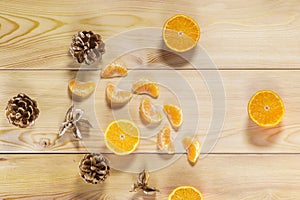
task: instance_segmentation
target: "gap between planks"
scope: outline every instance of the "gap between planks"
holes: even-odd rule
[[[0,152],[0,155],[46,155],[82,155],[90,153],[93,153],[91,152],[45,152],[6,152],[2,151],[4,152]],[[275,155],[273,156],[282,155],[300,155],[300,153],[242,153],[244,152],[238,153],[216,153],[212,152],[214,153],[205,153],[205,157],[210,156],[230,156],[228,155],[235,156],[270,156]],[[168,156],[177,155],[186,155],[187,153],[180,152],[172,153],[174,154],[151,152],[139,152],[135,153],[131,153],[130,155],[164,155]],[[104,152],[100,154],[107,155],[114,155],[114,153],[110,152]]]

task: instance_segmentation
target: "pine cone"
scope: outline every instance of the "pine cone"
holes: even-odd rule
[[[104,50],[105,45],[104,42],[100,39],[102,39],[100,35],[99,34],[95,34],[91,31],[81,31],[83,32],[79,32],[73,36],[71,45],[70,50],[70,52],[75,60],[79,63],[83,63],[83,62],[88,65],[89,65],[98,60],[101,60],[102,56],[103,53],[104,55],[105,49]]]
[[[34,122],[37,118],[39,115],[39,109],[37,108],[37,104],[35,100],[32,99],[26,95],[22,93],[19,94],[8,101],[8,104],[6,108],[6,117],[8,118],[9,122],[10,123],[21,128],[25,128],[34,124]]]
[[[109,161],[104,157],[100,154],[92,153],[94,154],[86,154],[79,164],[79,171],[80,175],[86,182],[94,184],[100,183],[104,182],[109,175],[110,173]]]

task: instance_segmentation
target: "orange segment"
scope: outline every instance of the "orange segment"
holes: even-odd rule
[[[151,81],[146,79],[141,79],[132,84],[134,85],[132,87],[134,93],[141,94],[146,94],[154,98],[157,98],[159,95],[159,88],[156,82]]]
[[[106,96],[109,102],[114,103],[121,104],[126,103],[132,98],[132,94],[131,91],[123,90],[122,90],[118,88],[113,84],[112,83],[108,83],[106,89]]]
[[[113,152],[116,154],[121,155],[126,155],[131,153],[136,150],[139,144],[140,140],[140,133],[138,128],[132,121],[124,119],[119,119],[121,120],[116,120],[111,122],[106,129],[104,134],[105,142],[106,146]]]
[[[174,149],[171,136],[171,130],[169,126],[167,125],[165,125],[160,131],[157,136],[157,146],[159,150],[165,150],[165,148],[168,152],[169,153],[174,153],[175,150]]]
[[[106,78],[121,77],[127,76],[128,72],[126,67],[123,64],[119,63],[114,63],[116,62],[112,63],[107,66],[102,70],[101,75],[102,78]]]
[[[281,122],[284,116],[285,112],[284,104],[279,95],[278,96],[275,92],[268,90],[261,90],[254,94],[251,98],[248,104],[248,114],[251,120],[257,124],[258,125],[264,127],[271,127],[275,126]]]
[[[163,28],[163,39],[166,45],[166,46],[175,51],[180,52],[184,52],[189,50],[196,46],[198,41],[200,37],[200,28],[196,21],[195,21],[191,18],[185,15],[181,14],[177,14],[166,21]]]
[[[74,79],[73,79],[71,80],[70,80],[68,85],[69,89],[71,92],[73,94],[80,97],[86,97],[92,94],[95,89],[96,85],[94,81],[84,82],[78,81]]]
[[[181,126],[182,122],[182,110],[178,107],[176,105],[170,104],[165,104],[163,107],[163,109],[165,113],[166,114],[169,121],[174,128],[177,129]]]
[[[143,98],[141,101],[139,109],[140,114],[143,119],[149,123],[157,123],[161,122],[162,118],[162,114],[161,113],[151,102],[149,98]]]
[[[204,200],[202,193],[197,189],[195,187],[189,186],[182,186],[175,188],[169,195],[168,200]]]
[[[187,156],[188,160],[191,164],[195,164],[199,158],[200,154],[200,144],[198,140],[197,139],[193,139],[188,137],[184,138],[183,138],[182,142],[187,151]]]

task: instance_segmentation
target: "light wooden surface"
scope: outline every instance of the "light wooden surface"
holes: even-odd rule
[[[213,149],[213,153],[300,153],[300,142],[297,132],[299,128],[298,119],[300,108],[299,104],[300,98],[296,95],[300,87],[299,77],[300,71],[270,70],[266,72],[261,70],[224,70],[220,71],[226,93],[226,114],[223,129],[218,140],[218,145]],[[94,127],[89,132],[85,132],[85,138],[84,142],[75,141],[69,133],[59,140],[56,136],[59,127],[64,118],[65,113],[71,103],[71,98],[68,92],[68,80],[76,76],[77,71],[51,71],[46,73],[42,71],[0,71],[0,99],[3,99],[0,108],[4,110],[8,99],[20,92],[24,92],[38,101],[41,113],[34,126],[27,129],[19,129],[11,126],[4,115],[0,115],[0,121],[2,132],[0,136],[1,143],[0,150],[6,152],[32,151],[37,152],[49,152],[53,151],[60,152],[85,152],[87,147],[94,151],[109,152],[103,141],[103,133],[107,125],[115,118],[119,118],[130,111],[129,117],[137,123],[141,128],[145,127],[141,122],[138,112],[138,107],[141,96],[136,96],[121,111],[112,109],[108,106],[105,97],[105,87],[108,82],[114,82],[118,84],[119,79],[101,79],[93,96],[81,102],[75,102],[78,107],[87,108],[86,118],[92,122]],[[286,108],[286,112],[283,122],[277,127],[270,129],[263,129],[256,126],[249,120],[247,113],[247,104],[250,96],[260,89],[270,89],[276,91],[283,99]],[[218,135],[217,131],[208,132],[210,126],[213,122],[211,118],[212,108],[211,95],[205,85],[205,80],[201,75],[201,71],[189,70],[179,70],[175,72],[189,82],[192,90],[199,101],[198,105],[199,115],[190,117],[199,117],[199,128],[195,131],[203,143],[208,133]],[[137,152],[156,152],[156,138],[154,133],[153,136],[143,140]],[[173,70],[147,70],[147,75],[154,77],[164,77],[172,82],[176,81]],[[156,100],[151,100],[160,106],[165,102],[171,101],[169,89],[161,87],[161,96]],[[188,119],[184,118],[185,128],[179,132],[185,134],[192,130]],[[119,82],[121,89],[130,89],[131,79],[122,86]],[[144,72],[129,71],[129,76],[139,74],[145,75]],[[98,76],[96,71],[89,71],[87,76]],[[88,112],[89,108],[95,108],[95,114]],[[16,76],[23,84],[15,84]],[[184,96],[189,96],[188,91],[182,91]],[[56,82],[49,85],[54,77]],[[54,98],[49,91],[55,92]],[[6,89],[14,85],[11,90]],[[182,148],[177,150],[182,153]]]
[[[170,166],[157,171],[150,174],[149,185],[159,188],[161,192],[154,195],[145,195],[142,193],[129,193],[132,183],[136,180],[137,174],[126,173],[114,170],[111,171],[111,175],[105,184],[98,185],[93,185],[87,184],[79,178],[77,167],[82,155],[71,154],[65,155],[7,155],[5,154],[1,156],[0,181],[1,185],[0,190],[0,198],[5,199],[77,199],[109,199],[121,200],[134,199],[167,199],[167,194],[171,192],[173,188],[182,185],[191,185],[198,188],[203,192],[205,199],[214,199],[218,200],[229,199],[245,199],[249,200],[258,199],[282,199],[295,200],[299,198],[300,193],[298,189],[300,182],[299,162],[296,161],[300,157],[296,155],[212,155],[199,161],[197,165],[193,167],[189,166],[184,155],[176,162]],[[142,155],[147,156],[150,160],[152,155]]]
[[[168,194],[178,185],[193,185],[203,192],[205,200],[222,199],[241,200],[272,199],[299,200],[300,167],[297,161],[300,153],[299,120],[300,58],[300,2],[296,0],[282,1],[252,0],[208,1],[161,1],[157,0],[149,1],[134,0],[130,1],[106,1],[92,0],[84,2],[75,0],[51,1],[16,1],[0,0],[0,110],[4,111],[7,101],[13,96],[22,92],[37,100],[41,113],[34,126],[27,129],[18,129],[8,124],[4,114],[0,115],[0,199],[130,199],[134,200],[147,199],[167,199]],[[99,68],[88,68],[78,71],[81,66],[73,61],[68,51],[72,35],[81,30],[91,30],[101,34],[105,41],[120,33],[137,28],[162,27],[165,20],[177,13],[184,13],[193,17],[201,25],[201,35],[200,44],[216,66],[214,70],[206,66],[206,59],[196,68],[178,55],[159,49],[133,51],[121,58],[130,70],[128,77],[121,79],[99,79]],[[146,127],[141,123],[137,110],[140,96],[135,95],[131,102],[120,109],[110,109],[105,99],[105,87],[108,82],[114,82],[124,89],[129,89],[133,79],[147,76],[158,81],[163,80],[169,83],[178,82],[178,77],[189,85],[188,90],[167,84],[161,86],[162,93],[155,103],[160,105],[170,101],[193,105],[193,98],[198,99],[195,107],[185,107],[184,127],[178,132],[179,142],[182,135],[196,133],[202,144],[216,144],[211,151],[202,151],[202,158],[193,168],[186,160],[183,148],[178,141],[175,155],[165,155],[157,151],[155,144],[155,135],[157,128]],[[138,174],[113,169],[112,174],[108,181],[101,185],[90,185],[81,180],[77,172],[78,162],[86,152],[103,152],[115,165],[119,158],[111,154],[103,143],[103,132],[110,121],[125,115],[126,113],[145,131],[140,145],[134,155],[134,166],[137,158],[153,161],[153,166],[159,166],[158,157],[171,158],[182,155],[183,156],[167,167],[151,172],[150,183],[162,190],[155,196],[147,196],[140,193],[136,194],[127,192]],[[92,79],[98,83],[95,93],[87,99],[75,100],[75,105],[85,109],[85,115],[92,123],[94,127],[83,131],[84,141],[75,141],[69,133],[58,140],[56,135],[65,113],[73,101],[67,87],[68,81],[76,77],[86,80]],[[282,123],[277,127],[270,129],[263,129],[256,126],[248,119],[246,107],[251,95],[261,89],[270,89],[276,91],[283,99],[286,109],[286,114]],[[206,83],[222,81],[225,93],[224,106],[213,105],[213,94]],[[217,121],[212,120],[214,106],[220,110],[225,109],[224,123],[221,131],[209,128]],[[195,118],[199,119],[199,125],[195,130],[192,122]],[[218,73],[218,76],[206,76],[211,72]],[[223,121],[223,115],[218,115],[215,119]],[[159,64],[168,65],[169,69],[162,68]],[[152,67],[146,70],[141,66],[148,65]],[[110,55],[108,50],[104,57]]]
[[[0,46],[6,50],[1,52],[1,68],[65,69],[76,68],[68,54],[68,48],[71,36],[79,30],[86,29],[101,33],[105,39],[121,32],[135,28],[148,27],[161,27],[166,19],[176,13],[185,13],[195,18],[200,25],[202,34],[200,43],[206,50],[219,68],[260,68],[298,68],[300,63],[297,55],[300,50],[299,27],[299,12],[300,2],[296,0],[284,1],[272,1],[262,0],[246,1],[232,0],[224,2],[219,0],[207,1],[191,1],[187,0],[177,1],[161,1],[155,0],[147,2],[136,0],[121,3],[117,0],[109,1],[103,1],[91,0],[86,3],[70,0],[45,2],[33,1],[11,1],[3,0],[0,2],[1,14],[0,20],[1,26],[0,35]]]

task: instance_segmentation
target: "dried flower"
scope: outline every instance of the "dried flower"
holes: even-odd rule
[[[152,194],[156,192],[159,192],[159,190],[153,187],[149,187],[148,185],[148,181],[150,176],[149,172],[147,170],[143,170],[139,175],[136,183],[134,183],[130,192],[137,192],[141,190],[146,194]]]
[[[82,135],[80,130],[79,127],[79,122],[80,120],[84,122],[89,126],[92,127],[90,123],[86,120],[82,119],[83,111],[83,110],[74,108],[74,105],[72,105],[68,110],[65,116],[65,119],[59,131],[58,136],[60,137],[66,133],[68,129],[72,131],[75,138],[80,140],[82,139]]]

